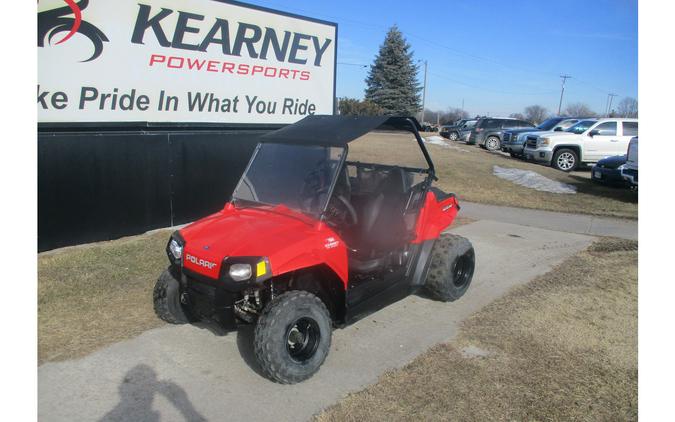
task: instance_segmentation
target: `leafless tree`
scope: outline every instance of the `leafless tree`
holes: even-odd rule
[[[534,124],[538,124],[545,120],[548,115],[548,110],[542,106],[538,105],[532,105],[525,108],[524,111],[525,120],[529,121]]]
[[[459,108],[450,108],[446,111],[440,113],[440,124],[444,125],[445,124],[450,124],[456,121],[462,119],[466,119],[470,117],[467,112]]]
[[[527,118],[521,113],[511,113],[509,116],[509,117],[521,120],[527,120]]]
[[[596,117],[598,114],[591,110],[589,106],[583,103],[574,103],[569,105],[564,109],[565,114],[571,117]]]
[[[630,97],[626,97],[618,104],[616,112],[619,117],[638,118],[638,101],[634,98]]]

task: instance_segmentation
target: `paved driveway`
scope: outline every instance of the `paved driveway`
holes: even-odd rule
[[[465,296],[457,302],[446,304],[411,296],[346,328],[334,332],[332,349],[321,371],[311,379],[299,385],[284,386],[273,383],[260,376],[252,356],[251,329],[220,336],[207,329],[190,326],[168,326],[146,332],[136,338],[115,344],[81,359],[57,363],[48,363],[39,367],[39,420],[44,421],[83,421],[98,420],[153,421],[207,420],[216,421],[288,421],[305,420],[350,392],[372,383],[386,370],[402,366],[434,344],[452,339],[461,321],[515,286],[525,283],[586,246],[592,241],[591,237],[491,221],[480,221],[452,230],[472,240],[476,250],[477,268],[473,283]]]

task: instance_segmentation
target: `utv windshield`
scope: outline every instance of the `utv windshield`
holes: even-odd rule
[[[345,149],[340,147],[267,143],[260,143],[256,149],[253,158],[232,195],[234,199],[251,203],[276,206],[281,205],[317,217],[322,213],[329,198],[330,189],[342,162]]]

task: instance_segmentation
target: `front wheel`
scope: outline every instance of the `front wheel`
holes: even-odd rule
[[[262,369],[270,379],[283,384],[293,384],[306,380],[319,370],[330,349],[332,331],[330,315],[325,305],[317,296],[305,291],[290,291],[277,297],[268,304],[257,322],[254,333],[254,348],[256,357]]]
[[[185,324],[190,322],[190,311],[183,306],[180,299],[180,289],[179,282],[172,274],[168,268],[160,276],[155,285],[153,292],[153,300],[154,310],[157,316],[166,322],[173,324]]]
[[[491,137],[488,137],[485,143],[485,148],[490,151],[499,151],[500,149],[500,139],[494,136],[489,136]]]
[[[425,284],[425,288],[433,298],[446,302],[458,300],[466,292],[472,280],[475,266],[475,254],[473,246],[469,240],[461,236],[443,233],[434,246],[432,253],[429,272]]]
[[[453,141],[457,141],[459,137],[457,133],[458,132],[451,132],[449,135],[449,140]]]
[[[575,170],[578,166],[578,155],[574,150],[568,149],[563,149],[556,151],[553,157],[552,162],[552,167],[565,172],[569,172]]]

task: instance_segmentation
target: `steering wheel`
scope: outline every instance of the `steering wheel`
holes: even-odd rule
[[[327,221],[331,222],[333,225],[338,226],[342,224],[349,226],[353,226],[357,225],[358,219],[356,211],[348,199],[342,195],[333,195],[328,205],[326,214],[327,216]]]
[[[330,186],[330,169],[327,160],[321,160],[316,165],[314,169],[305,176],[304,184],[301,190],[301,203],[303,204],[303,208],[308,211],[313,210],[317,205],[322,195],[328,193]]]

